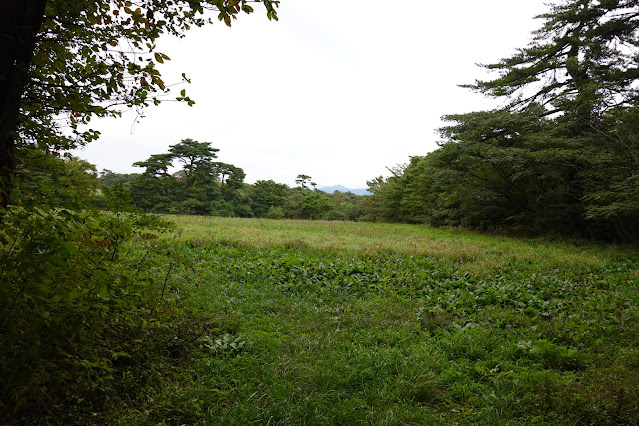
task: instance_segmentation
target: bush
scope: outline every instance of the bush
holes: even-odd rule
[[[282,219],[285,217],[285,213],[283,208],[279,206],[271,206],[268,210],[265,216],[266,218],[273,219]]]
[[[175,329],[182,327],[176,320],[183,314],[165,301],[166,272],[161,272],[161,265],[174,264],[178,259],[156,237],[169,229],[169,225],[155,217],[138,213],[75,212],[63,209],[34,209],[29,211],[18,206],[3,213],[0,235],[0,423],[40,423],[51,417],[59,421],[70,415],[75,423],[83,415],[99,412],[104,403],[123,392],[139,392],[141,376],[132,366],[142,364],[169,341],[179,345],[180,340],[172,337],[186,334]]]

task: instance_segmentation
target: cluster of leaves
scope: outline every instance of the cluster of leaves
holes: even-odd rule
[[[137,213],[111,213],[74,212],[66,209],[12,207],[3,212],[3,225],[0,235],[0,388],[1,422],[40,422],[50,417],[62,422],[65,417],[74,422],[86,416],[95,416],[120,399],[134,399],[157,368],[171,368],[165,364],[169,351],[184,351],[193,344],[194,325],[184,321],[188,314],[171,302],[173,292],[167,286],[171,265],[183,261],[167,244],[158,242],[157,237],[171,226],[155,217]]]
[[[102,187],[106,188],[118,182],[127,184],[134,204],[148,212],[221,216],[230,217],[251,217],[341,220],[357,220],[361,213],[359,204],[362,197],[349,193],[328,194],[317,190],[309,175],[299,175],[297,179],[298,187],[294,188],[268,180],[260,180],[252,185],[243,183],[245,175],[244,170],[234,165],[216,161],[218,149],[212,148],[210,143],[184,139],[179,143],[171,146],[168,153],[151,155],[147,160],[134,163],[135,166],[145,168],[144,174],[124,175],[106,171],[101,174]],[[169,170],[175,161],[182,163],[182,169],[172,174]]]
[[[453,124],[440,130],[443,140],[439,149],[423,157],[412,157],[411,162],[388,179],[379,178],[369,183],[375,195],[369,202],[366,215],[372,220],[399,221],[481,229],[504,229],[516,232],[565,234],[635,243],[639,238],[639,195],[636,183],[639,172],[639,154],[636,129],[639,116],[635,81],[639,74],[637,33],[639,26],[636,3],[623,1],[605,2],[570,0],[541,16],[545,23],[537,33],[533,43],[513,56],[486,67],[501,72],[495,80],[477,82],[469,87],[489,95],[508,97],[509,103],[504,109],[445,116]]]
[[[33,55],[29,79],[20,103],[21,115],[19,132],[22,143],[32,142],[41,147],[67,148],[94,140],[99,133],[82,127],[93,117],[118,116],[122,109],[117,107],[141,109],[150,104],[159,104],[169,91],[169,85],[164,82],[156,65],[169,60],[168,56],[156,50],[156,42],[163,33],[184,38],[186,30],[219,20],[230,26],[240,13],[250,13],[254,10],[250,3],[263,3],[269,19],[277,19],[276,8],[279,2],[271,0],[156,0],[77,2],[47,0],[42,25],[37,31],[36,47]],[[177,100],[193,104],[192,100],[183,91]],[[70,125],[73,135],[63,132],[65,125]],[[188,80],[183,73],[184,82]]]
[[[39,149],[27,146],[18,148],[20,160],[16,170],[13,193],[14,204],[27,208],[31,208],[45,205],[59,207],[74,208],[78,206],[90,206],[98,203],[98,190],[100,183],[96,167],[92,164],[78,158],[68,155],[63,158],[44,152]]]

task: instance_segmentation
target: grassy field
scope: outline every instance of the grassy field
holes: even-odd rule
[[[170,284],[190,307],[208,320],[207,333],[203,335],[201,355],[162,394],[153,396],[154,417],[144,421],[165,423],[256,424],[639,424],[639,280],[637,251],[616,247],[511,239],[407,225],[231,219],[203,217],[172,217],[181,231],[171,246],[192,266],[180,269]]]

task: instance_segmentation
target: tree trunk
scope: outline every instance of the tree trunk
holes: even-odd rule
[[[16,163],[14,153],[16,142],[21,98],[27,83],[36,40],[36,36],[42,24],[47,0],[8,0],[0,2],[0,206],[7,206],[12,185],[12,178]]]

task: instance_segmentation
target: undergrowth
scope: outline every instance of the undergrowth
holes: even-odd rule
[[[170,224],[155,217],[135,212],[80,212],[57,208],[29,209],[14,207],[3,212],[0,236],[0,424],[80,424],[108,422],[109,414],[124,409],[146,410],[150,395],[166,386],[168,372],[185,365],[188,354],[198,347],[197,339],[211,328],[194,318],[181,304],[175,289],[169,287],[171,270],[176,264],[189,265],[159,235],[172,229]]]
[[[4,288],[2,313],[17,322],[2,322],[3,334],[14,336],[2,346],[4,422],[35,423],[44,417],[53,423],[162,424],[569,424],[639,424],[639,275],[636,249],[499,238],[415,226],[173,217],[180,234],[141,231],[126,218],[127,240],[113,249],[124,215],[85,218],[72,214],[81,223],[68,229],[56,224],[55,215],[70,214],[52,211],[33,218],[33,235],[50,234],[50,240],[35,240],[22,225],[19,249],[43,260],[21,266],[23,257],[5,243],[2,262],[17,262],[3,271]],[[46,298],[22,297],[21,284],[38,282]],[[62,231],[85,243],[54,250]],[[54,302],[57,293],[78,298],[77,308],[63,308]],[[45,344],[33,345],[34,336],[48,336]],[[77,324],[92,324],[94,328],[77,332]],[[19,307],[3,302],[16,299]]]

